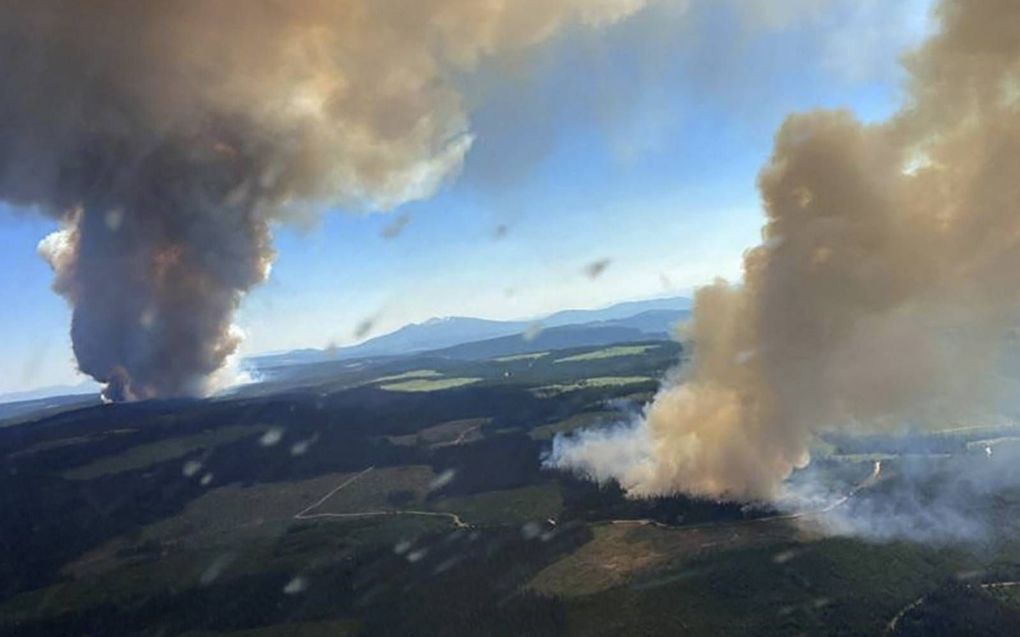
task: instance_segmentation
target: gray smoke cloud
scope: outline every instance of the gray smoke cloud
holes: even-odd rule
[[[905,61],[909,76],[907,103],[890,121],[866,126],[847,111],[820,111],[790,116],[777,133],[773,154],[758,178],[766,215],[762,244],[745,253],[743,284],[716,283],[698,291],[690,334],[695,358],[679,381],[667,381],[640,420],[606,432],[590,432],[556,441],[548,464],[600,479],[616,479],[633,497],[682,492],[717,498],[773,499],[789,474],[809,463],[811,442],[826,430],[891,431],[904,427],[940,427],[991,406],[997,353],[1015,320],[1020,296],[1020,215],[1020,5],[1010,0],[945,0],[935,8],[940,30]]]
[[[928,434],[917,440],[887,437],[883,440],[908,447],[906,452],[893,454],[870,454],[855,462],[842,459],[834,463],[823,460],[795,473],[783,486],[777,505],[808,525],[829,533],[850,534],[878,541],[908,539],[936,544],[965,543],[988,545],[1012,541],[1017,531],[1015,511],[1017,488],[1020,484],[1020,450],[1017,425],[994,427],[1000,433],[994,438],[968,440],[970,434]],[[841,484],[834,476],[849,469],[856,473],[855,485]],[[873,467],[873,474],[861,481],[864,471]]]
[[[79,369],[105,384],[108,399],[119,400],[201,393],[241,340],[230,321],[245,292],[267,278],[273,255],[269,225],[299,209],[333,204],[381,210],[428,195],[458,171],[473,139],[457,79],[485,60],[537,45],[574,26],[600,28],[640,10],[643,0],[522,0],[513,2],[358,0],[181,0],[176,2],[9,0],[0,7],[0,199],[60,218],[64,228],[39,246],[55,271],[54,288],[73,305],[71,336]]]

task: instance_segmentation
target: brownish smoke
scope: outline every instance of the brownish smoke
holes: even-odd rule
[[[945,0],[937,10],[942,30],[906,61],[911,90],[904,108],[888,122],[866,127],[847,112],[814,112],[790,117],[776,136],[774,153],[758,179],[767,217],[761,245],[745,253],[743,286],[717,283],[698,292],[691,336],[696,349],[693,365],[684,379],[663,389],[636,426],[611,432],[590,432],[557,442],[550,462],[600,479],[617,478],[633,496],[680,492],[717,497],[770,498],[793,469],[807,464],[813,436],[827,428],[889,429],[906,425],[939,425],[972,411],[988,399],[997,346],[1015,319],[1020,296],[1020,19],[1020,5],[1013,0]]]
[[[0,198],[17,205],[34,206],[63,220],[66,228],[40,246],[56,271],[55,288],[73,304],[72,339],[80,370],[107,384],[105,395],[114,400],[198,393],[239,343],[230,322],[244,292],[265,279],[273,256],[268,225],[298,206],[333,204],[382,209],[429,194],[458,169],[472,140],[455,78],[485,59],[541,43],[572,24],[601,26],[636,11],[642,0],[516,0],[512,2],[465,0],[193,0],[161,1],[117,0],[7,0],[0,7]]]

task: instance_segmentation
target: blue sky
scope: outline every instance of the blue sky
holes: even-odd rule
[[[756,0],[745,4],[696,2],[686,9],[654,7],[603,33],[572,33],[530,56],[508,81],[492,81],[496,70],[483,68],[465,81],[465,94],[476,104],[470,122],[475,142],[459,175],[432,197],[381,214],[332,210],[313,223],[276,228],[277,259],[270,280],[247,297],[236,321],[246,334],[245,353],[352,343],[357,324],[373,318],[373,335],[431,317],[449,314],[518,319],[569,307],[591,307],[629,299],[686,292],[716,276],[738,278],[741,253],[757,241],[762,219],[755,184],[757,171],[770,152],[772,135],[788,112],[813,108],[849,108],[866,120],[880,120],[898,107],[901,91],[898,55],[921,39],[927,28],[926,1],[844,0],[789,0],[787,13],[749,16],[732,8],[770,4]],[[40,216],[6,207],[0,211],[0,296],[8,305],[0,314],[1,393],[48,385],[78,382],[68,339],[69,309],[50,289],[51,274],[35,247],[56,225]],[[603,275],[593,280],[582,273],[585,265],[605,257],[613,261]],[[396,238],[384,238],[384,230],[403,214],[410,220]]]

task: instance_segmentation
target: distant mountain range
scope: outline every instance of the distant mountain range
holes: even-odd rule
[[[53,413],[67,409],[100,403],[99,386],[96,384],[96,389],[89,393],[84,392],[72,393],[76,386],[44,388],[38,390],[26,398],[20,397],[16,394],[8,394],[0,395],[0,427],[11,424],[11,420],[27,416],[35,417],[48,412]],[[48,395],[39,395],[47,392],[54,392]]]
[[[526,339],[519,334],[460,344],[448,348],[432,351],[426,354],[454,359],[483,359],[565,349],[569,348],[601,346],[666,338],[668,334],[667,330],[646,331],[621,325],[611,325],[606,322],[556,327],[542,331]]]
[[[621,303],[595,310],[565,310],[534,321],[503,321],[464,317],[435,318],[424,322],[405,326],[393,332],[370,339],[354,346],[332,349],[303,349],[277,354],[252,357],[245,361],[259,369],[323,362],[332,360],[401,355],[424,352],[459,358],[495,356],[532,351],[666,337],[676,323],[690,318],[691,300],[683,296]]]
[[[249,357],[244,363],[260,370],[347,359],[396,356],[426,352],[439,356],[463,359],[486,358],[547,350],[666,338],[676,324],[689,318],[692,304],[687,297],[671,297],[615,304],[602,309],[561,311],[533,321],[504,321],[465,317],[433,318],[422,323],[407,325],[387,334],[372,338],[353,346],[334,349],[301,349],[283,353]],[[75,386],[50,387],[0,395],[0,418],[15,416],[22,411],[62,405],[65,401],[51,401],[52,397],[65,397],[68,404],[78,402],[83,396],[96,397],[101,387],[93,381],[87,380]]]
[[[97,395],[102,387],[90,378],[73,385],[60,385],[43,387],[29,390],[5,393],[0,394],[0,403],[24,402],[41,400],[56,396],[89,395]]]

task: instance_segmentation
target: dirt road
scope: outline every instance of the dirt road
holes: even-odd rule
[[[376,468],[372,466],[363,471],[343,481],[321,498],[293,516],[296,519],[302,520],[330,518],[335,519],[346,519],[369,517],[400,515],[408,515],[438,517],[444,517],[450,519],[457,528],[467,528],[471,526],[466,523],[456,513],[431,511],[409,510],[377,510],[357,512],[335,513],[312,513],[312,511],[322,505],[338,492],[352,484]]]

